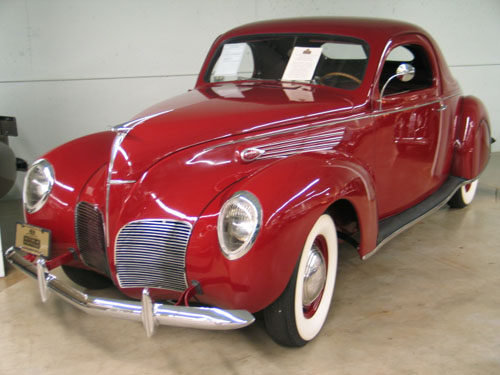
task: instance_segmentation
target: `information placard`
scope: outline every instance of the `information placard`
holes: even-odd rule
[[[322,48],[320,47],[315,48],[309,47],[294,47],[282,78],[283,81],[311,81],[320,57],[322,53]]]
[[[237,75],[243,56],[246,44],[244,43],[233,43],[224,45],[223,49],[216,68],[214,75],[217,76],[233,76]]]

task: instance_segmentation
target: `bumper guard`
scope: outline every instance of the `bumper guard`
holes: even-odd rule
[[[156,326],[161,325],[202,329],[219,330],[228,330],[241,328],[250,325],[255,320],[252,314],[244,310],[225,310],[213,307],[200,307],[178,306],[153,302],[148,289],[143,289],[141,301],[110,299],[91,296],[82,292],[60,280],[48,271],[44,258],[38,257],[34,263],[30,262],[24,258],[20,250],[15,247],[11,247],[5,253],[7,261],[26,274],[38,280],[39,291],[43,302],[47,300],[50,290],[67,302],[89,314],[105,316],[129,320],[142,321],[148,337],[151,337],[154,333]]]

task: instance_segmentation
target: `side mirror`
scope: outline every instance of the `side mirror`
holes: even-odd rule
[[[405,63],[401,63],[398,67],[396,71],[396,77],[403,82],[407,82],[413,79],[415,75],[415,69],[411,64]]]
[[[398,78],[401,82],[408,82],[414,78],[416,72],[415,67],[408,63],[401,63],[396,70],[396,73],[389,78],[384,85],[381,91],[380,98],[380,105],[379,110],[383,109],[382,108],[382,99],[384,95],[386,89],[388,85],[394,78]]]

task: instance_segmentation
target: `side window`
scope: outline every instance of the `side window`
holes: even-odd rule
[[[384,96],[392,95],[398,93],[414,91],[428,88],[433,86],[433,73],[429,59],[423,47],[418,45],[403,45],[395,48],[390,52],[384,64],[379,84],[379,90],[381,90],[388,80],[395,74],[399,65],[403,63],[411,64],[415,69],[415,76],[410,80],[405,82],[397,78],[393,78],[388,84],[384,92]]]

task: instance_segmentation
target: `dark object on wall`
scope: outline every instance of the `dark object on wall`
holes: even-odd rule
[[[17,171],[27,171],[27,163],[22,159],[16,158],[13,151],[9,146],[8,137],[11,136],[18,136],[16,118],[14,117],[0,116],[0,198],[7,194],[14,184],[16,179],[16,175]]]

